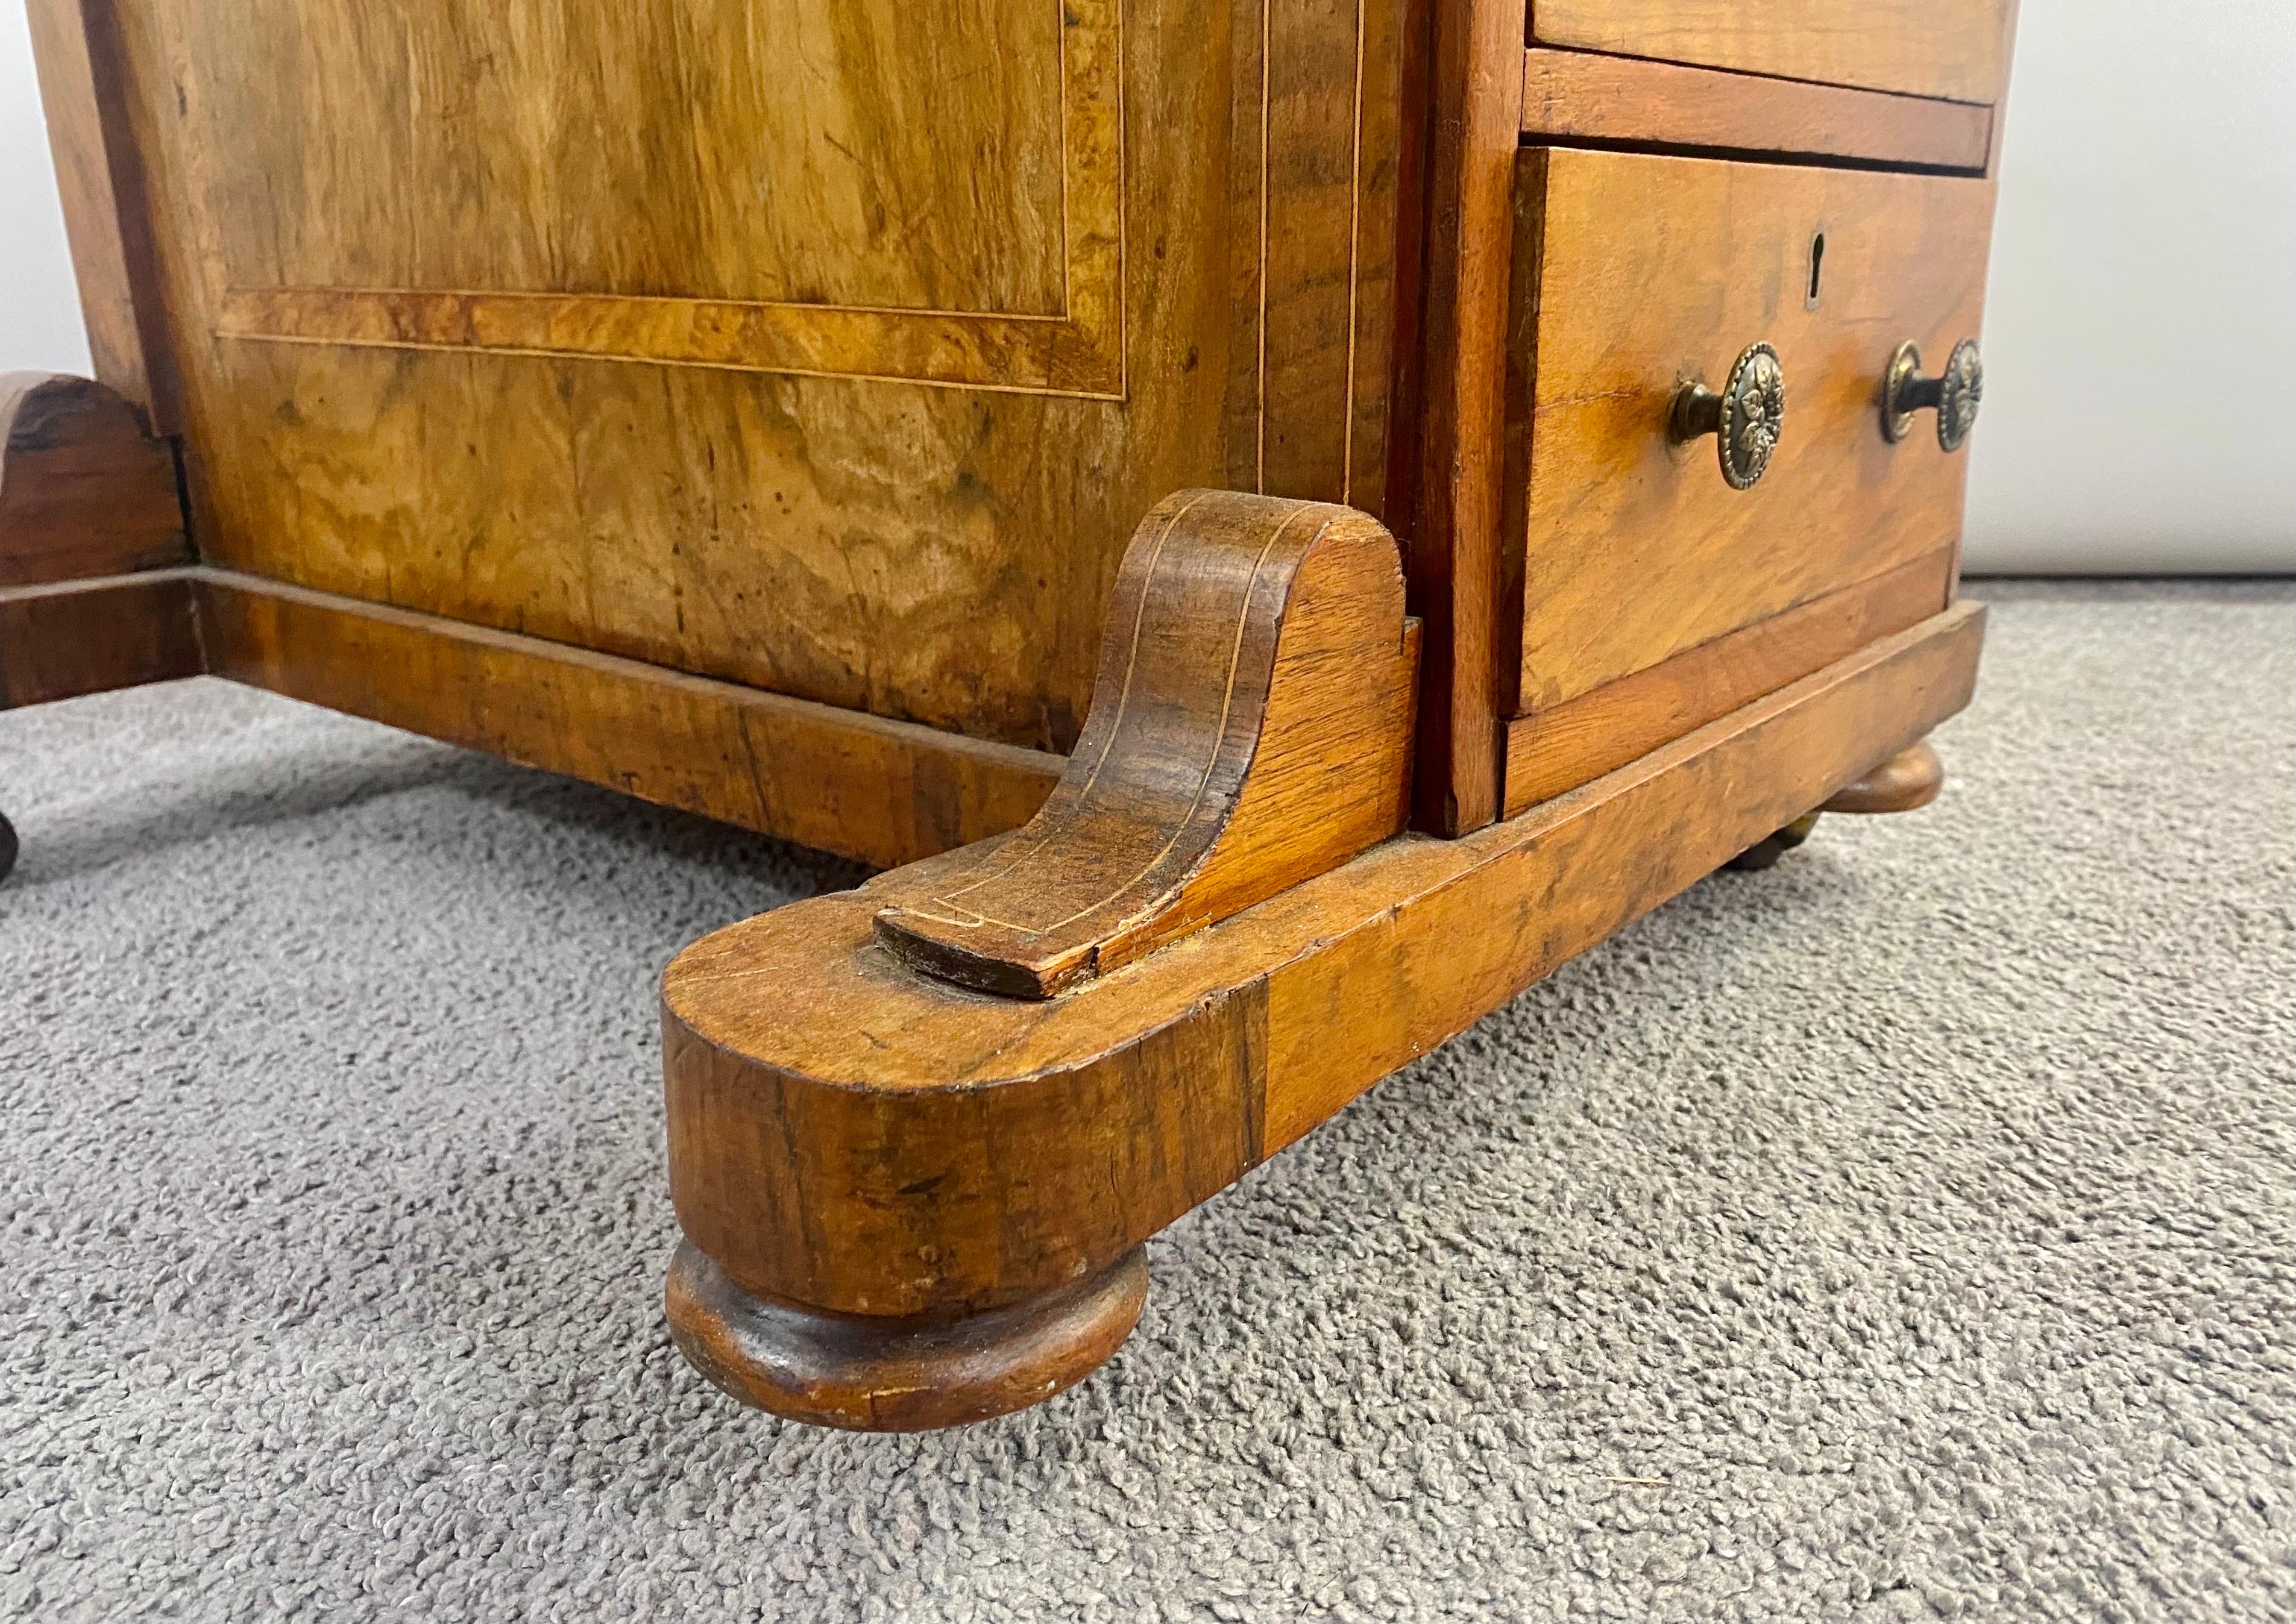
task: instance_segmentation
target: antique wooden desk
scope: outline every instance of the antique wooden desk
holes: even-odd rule
[[[893,1],[29,0],[97,379],[14,375],[0,387],[0,699],[19,704],[206,671],[889,866],[876,881],[712,934],[672,965],[663,989],[671,1187],[686,1241],[669,1273],[671,1323],[696,1365],[751,1403],[841,1426],[930,1427],[1035,1402],[1104,1359],[1139,1313],[1146,1236],[1559,963],[1729,860],[1759,867],[1808,834],[1812,809],[1902,810],[1937,791],[1924,735],[1971,693],[1981,617],[1954,593],[2011,1],[1488,0],[957,0],[930,16]]]

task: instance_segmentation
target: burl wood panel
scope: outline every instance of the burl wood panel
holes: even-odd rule
[[[1878,390],[1893,348],[1908,337],[1937,354],[1978,331],[1994,186],[1982,179],[1871,173],[1596,151],[1532,149],[1520,161],[1513,334],[1509,351],[1509,533],[1521,563],[1521,713],[1545,710],[1809,600],[1952,548],[1960,530],[1966,460],[1927,443],[1890,445],[1879,432]],[[1671,445],[1666,428],[1672,396],[1686,379],[1718,385],[1741,349],[1762,339],[1780,352],[1787,390],[1784,428],[1766,474],[1751,490],[1732,490],[1717,471],[1711,438]],[[1824,238],[1816,301],[1809,301],[1814,242]]]
[[[142,419],[125,399],[100,383],[65,375],[28,371],[0,374],[0,586],[104,576],[186,562],[189,557],[172,449],[146,434]]]
[[[663,984],[671,1191],[685,1235],[746,1290],[830,1310],[881,1316],[988,1310],[1089,1277],[1402,1065],[1829,796],[1880,755],[1906,747],[1966,703],[1974,676],[1983,610],[1964,605],[1867,649],[1535,812],[1454,841],[1406,835],[1066,996],[1043,1003],[983,997],[900,969],[873,943],[872,917],[974,859],[961,853],[882,877],[859,891],[800,902],[712,934],[672,961]]]
[[[1769,76],[1978,102],[1997,101],[2005,78],[2011,8],[2006,0],[1531,0],[1529,37],[1532,43],[1664,60]]]
[[[1404,827],[1417,665],[1416,623],[1407,621],[1396,541],[1377,521],[1346,507],[1215,491],[1187,491],[1153,509],[1131,543],[1111,612],[1094,701],[1084,734],[1050,800],[1025,828],[976,865],[876,918],[878,936],[905,963],[964,984],[1011,996],[1046,998],[1340,863]]]
[[[1526,52],[1521,129],[1531,137],[1831,158],[1984,172],[1996,115],[1992,107],[1837,87],[1588,52],[1534,47]]]
[[[1385,469],[1402,0],[971,0],[928,17],[890,0],[713,0],[600,8],[561,0],[363,6],[348,0],[119,0],[137,138],[151,159],[175,343],[184,361],[195,526],[211,560],[256,574],[982,737],[1065,750],[1075,741],[1122,544],[1143,512],[1177,487],[1220,484],[1381,509]]]

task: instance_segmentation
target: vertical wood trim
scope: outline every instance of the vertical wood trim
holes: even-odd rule
[[[1505,334],[1510,288],[1515,159],[1520,138],[1524,51],[1521,0],[1462,0],[1436,7],[1433,44],[1425,396],[1420,482],[1406,554],[1414,611],[1426,624],[1415,818],[1421,827],[1450,836],[1481,828],[1498,816],[1502,771],[1496,632],[1501,605],[1502,424]]]
[[[142,410],[157,433],[176,433],[178,419],[141,164],[132,136],[122,53],[109,0],[27,0],[35,64],[63,205],[69,244],[96,379]]]
[[[1408,530],[1414,520],[1421,458],[1420,428],[1424,408],[1424,290],[1427,273],[1428,151],[1433,121],[1430,91],[1434,0],[1402,0],[1398,58],[1396,210],[1392,224],[1394,244],[1391,343],[1387,359],[1386,397],[1391,404],[1385,451],[1384,505],[1379,513],[1398,534]]]
[[[1341,501],[1342,505],[1352,503],[1357,388],[1357,299],[1360,281],[1362,210],[1362,176],[1365,14],[1370,0],[1356,0],[1355,13],[1356,29],[1353,92],[1349,122],[1350,133],[1349,263],[1345,380],[1342,400],[1348,420],[1343,440]]]
[[[1258,494],[1341,502],[1382,516],[1387,509],[1390,408],[1386,392],[1392,332],[1397,171],[1392,161],[1403,112],[1399,54],[1405,0],[1238,0],[1231,14],[1234,95],[1229,126],[1230,286],[1234,306],[1224,463],[1229,486]]]

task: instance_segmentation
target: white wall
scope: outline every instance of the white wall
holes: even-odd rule
[[[1987,322],[1988,402],[1972,443],[1967,559],[1972,572],[2296,571],[2296,0],[2023,0]],[[0,2],[0,368],[88,369],[20,4]]]
[[[90,366],[30,54],[29,30],[25,7],[16,0],[0,0],[0,371],[36,369],[86,374]]]
[[[1973,437],[1966,556],[1969,569],[2060,573],[2296,570],[2296,0],[2024,0],[2014,61],[1985,331],[1988,396]]]

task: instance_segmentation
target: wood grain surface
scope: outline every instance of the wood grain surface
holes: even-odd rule
[[[1914,742],[1967,701],[1974,674],[1983,610],[1963,605],[1865,649],[1524,816],[1454,841],[1406,835],[1055,1000],[997,1000],[903,970],[874,941],[876,912],[935,889],[979,854],[956,853],[882,877],[860,891],[797,903],[704,937],[671,963],[663,987],[671,1191],[685,1235],[746,1292],[838,1313],[954,1316],[1000,1308],[1093,1275],[1391,1072],[1824,799],[1875,759]]]
[[[207,673],[883,867],[911,862],[1014,828],[1033,815],[1060,777],[1062,758],[853,713],[552,643],[213,568],[194,567],[0,590],[0,708]]]
[[[1076,740],[1122,545],[1143,513],[1176,488],[1226,485],[1381,510],[1386,469],[1403,0],[1334,10],[1314,0],[966,0],[929,26],[892,0],[702,0],[685,7],[570,8],[560,0],[362,8],[340,0],[119,0],[135,128],[152,167],[174,344],[184,360],[194,526],[209,560],[234,569],[983,738],[1064,751]]]
[[[1505,806],[1508,817],[1587,781],[1885,636],[1903,630],[1941,610],[1949,601],[1953,556],[1948,549],[1800,605],[1552,707],[1514,720],[1507,728]]]
[[[192,585],[184,571],[153,571],[137,575],[0,588],[0,708],[35,705],[199,674],[203,664],[194,618]]]
[[[1011,996],[1046,998],[1343,861],[1405,825],[1418,649],[1393,536],[1374,518],[1339,506],[1215,491],[1187,491],[1153,509],[1132,540],[1107,624],[1097,686],[1083,738],[1046,806],[1013,838],[918,900],[886,909],[875,920],[879,939],[904,963],[964,984]]]
[[[1984,172],[1995,114],[1989,106],[1843,88],[1621,56],[1533,46],[1526,53],[1521,130],[1529,137],[1865,161]]]
[[[62,203],[66,232],[95,377],[141,411],[161,433],[178,428],[173,364],[140,151],[131,126],[131,102],[112,0],[27,0],[35,68]]]
[[[1516,714],[1543,712],[1785,609],[1951,548],[1959,534],[1967,458],[1881,437],[1877,392],[1893,348],[1907,337],[1939,354],[1978,331],[1994,188],[1982,179],[1870,173],[1597,151],[1529,149],[1521,159],[1519,240],[1508,390],[1508,535],[1521,560],[1522,637]],[[1784,365],[1787,406],[1782,436],[1760,484],[1733,491],[1716,470],[1711,441],[1670,444],[1666,422],[1675,392],[1688,379],[1718,386],[1736,355],[1758,339],[1775,346]],[[1814,246],[1824,239],[1816,303],[1809,302]]]
[[[190,559],[172,448],[147,435],[137,412],[109,388],[85,379],[45,372],[0,373],[0,586],[102,576],[184,563]]]
[[[1144,1249],[1136,1248],[1107,1270],[1039,1298],[953,1321],[928,1318],[889,1320],[826,1314],[746,1293],[698,1249],[685,1244],[673,1261],[666,1290],[667,1316],[676,1344],[695,1367],[733,1397],[777,1415],[814,1424],[873,1432],[922,1431],[978,1421],[1042,1401],[1073,1384],[1111,1356],[1136,1326],[1149,1283]]]
[[[846,712],[534,639],[206,568],[194,572],[209,668],[212,673],[882,866],[906,862],[1017,827],[1035,812],[1059,777],[1060,757]]]
[[[1428,160],[1423,396],[1414,416],[1421,457],[1405,543],[1412,604],[1425,626],[1414,816],[1417,826],[1436,833],[1463,833],[1486,825],[1499,813],[1501,703],[1515,658],[1513,590],[1501,530],[1505,472],[1500,457],[1511,260],[1517,251],[1513,198],[1522,89],[1520,5],[1506,0],[1463,0],[1434,6],[1430,86],[1434,115]]]
[[[2011,7],[2007,0],[1530,0],[1531,43],[1700,65],[1742,72],[1976,102],[1995,102],[2005,87]]]
[[[1918,810],[1934,801],[1942,789],[1945,776],[1940,759],[1934,748],[1924,740],[1882,759],[1823,804],[1822,812],[1852,814],[1888,814]]]

